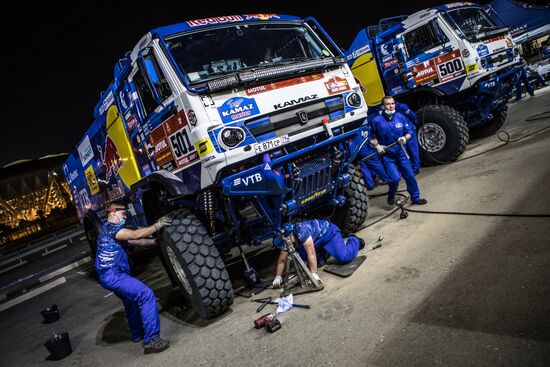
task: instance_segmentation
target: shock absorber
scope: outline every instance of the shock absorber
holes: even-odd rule
[[[342,155],[343,155],[342,151],[335,147],[333,147],[334,151],[332,155],[331,168],[334,169],[338,168],[341,162]]]
[[[203,193],[202,198],[202,205],[203,211],[209,230],[213,232],[215,229],[215,220],[216,208],[214,195],[212,191],[208,190]]]

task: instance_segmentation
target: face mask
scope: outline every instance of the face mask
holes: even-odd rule
[[[123,226],[125,225],[126,221],[126,219],[122,218],[118,223],[118,225]]]
[[[388,116],[392,116],[395,112],[395,110],[389,110],[385,109],[384,111],[386,115],[387,114]]]

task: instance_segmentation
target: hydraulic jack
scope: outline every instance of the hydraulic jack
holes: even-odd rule
[[[283,240],[285,245],[282,251],[286,251],[288,255],[285,262],[285,272],[283,296],[285,296],[291,293],[296,295],[314,292],[322,290],[324,287],[322,283],[315,279],[307,266],[297,252],[289,237],[284,237]],[[290,289],[295,287],[299,285],[301,289],[291,292]],[[295,269],[295,275],[291,273],[291,266]]]

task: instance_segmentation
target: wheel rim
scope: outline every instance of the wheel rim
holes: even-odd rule
[[[185,291],[190,295],[192,295],[192,289],[188,279],[175,253],[170,246],[166,246],[166,250],[168,257],[168,259],[172,266],[177,277],[181,283]]]
[[[424,123],[418,133],[418,140],[421,147],[425,150],[431,153],[437,152],[443,149],[446,143],[446,136],[445,132],[440,125],[433,123]]]

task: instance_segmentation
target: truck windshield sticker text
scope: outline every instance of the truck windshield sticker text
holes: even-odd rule
[[[307,76],[298,77],[281,81],[258,86],[249,88],[245,90],[247,95],[253,95],[282,88],[300,84],[312,81],[319,80],[323,78],[323,74],[315,74]]]
[[[243,17],[239,15],[229,15],[231,16],[226,16],[207,18],[200,19],[188,21],[186,23],[191,27],[207,25],[214,24],[219,24],[239,21],[243,21]]]

